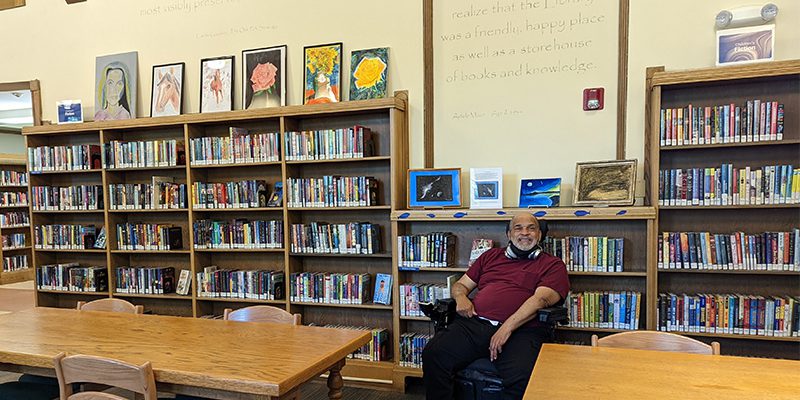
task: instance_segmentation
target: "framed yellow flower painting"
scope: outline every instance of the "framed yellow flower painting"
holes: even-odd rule
[[[242,52],[243,85],[242,96],[243,109],[247,109],[286,106],[286,89],[285,85],[286,73],[285,69],[287,49],[287,45],[275,46],[275,47],[247,50]]]
[[[303,104],[313,104],[337,102],[341,101],[341,59],[342,43],[334,43],[322,45],[304,47],[304,99]]]
[[[360,50],[351,52],[350,100],[360,100],[382,98],[387,97],[388,48],[376,48],[372,49]]]

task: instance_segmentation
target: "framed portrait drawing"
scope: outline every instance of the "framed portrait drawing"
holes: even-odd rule
[[[519,208],[539,207],[558,207],[560,203],[561,182],[561,178],[543,178],[539,179],[522,179],[520,187]]]
[[[303,104],[315,104],[337,102],[341,101],[341,80],[342,42],[329,44],[304,47],[304,97]]]
[[[185,63],[173,63],[153,66],[152,77],[151,102],[150,117],[169,116],[173,116],[182,114],[182,105],[184,82]]]
[[[287,45],[273,47],[249,50],[243,50],[242,55],[242,75],[243,79],[242,96],[242,108],[247,109],[286,106],[286,63]]]
[[[578,206],[587,205],[632,205],[634,201],[634,196],[637,160],[621,160],[577,163],[573,204]]]
[[[201,60],[201,88],[200,113],[226,111],[231,111],[233,106],[234,60],[235,56],[225,56],[223,57],[209,58]]]
[[[96,58],[95,110],[94,121],[131,119],[136,117],[138,70],[138,52],[133,52],[101,56]]]
[[[351,51],[351,68],[349,100],[361,100],[381,98],[385,98],[387,94],[388,48],[376,48],[372,49]]]
[[[409,170],[408,181],[408,187],[409,199],[408,204],[410,208],[422,208],[461,207],[461,190],[460,186],[461,178],[461,171],[459,167],[455,169],[413,169]]]

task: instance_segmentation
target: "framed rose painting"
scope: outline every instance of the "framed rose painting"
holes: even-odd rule
[[[286,63],[287,45],[249,50],[242,51],[243,87],[242,93],[243,97],[243,109],[249,109],[282,106],[286,106],[286,88],[285,84],[286,74]]]
[[[376,48],[372,49],[359,50],[351,52],[351,67],[350,90],[349,100],[361,100],[383,98],[387,97],[388,48]]]
[[[341,79],[342,43],[333,43],[322,45],[304,47],[304,99],[303,104],[313,104],[337,102],[341,101]]]

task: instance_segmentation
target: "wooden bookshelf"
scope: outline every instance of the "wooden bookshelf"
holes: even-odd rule
[[[0,232],[4,235],[23,233],[25,236],[25,245],[14,248],[0,248],[0,285],[30,280],[34,277],[33,263],[31,245],[32,245],[31,236],[28,232],[30,225],[23,226],[1,227]],[[27,185],[18,185],[13,184],[0,186],[0,195],[7,193],[27,193],[28,202],[25,204],[17,205],[17,204],[0,207],[0,213],[13,212],[22,212],[27,213],[30,221],[30,206],[31,200]],[[26,158],[24,155],[12,154],[0,154],[0,171],[12,171],[26,173]],[[28,268],[5,271],[5,257],[23,257],[27,260]]]
[[[275,305],[294,313],[302,313],[304,324],[334,324],[383,328],[389,331],[388,351],[392,355],[395,332],[393,305],[309,303],[290,301],[290,274],[300,272],[367,273],[373,278],[368,291],[371,302],[376,273],[392,274],[392,243],[396,236],[390,218],[392,210],[404,207],[406,197],[405,177],[408,166],[408,135],[407,92],[397,92],[393,97],[373,100],[167,117],[32,127],[23,129],[28,147],[81,144],[105,144],[113,140],[132,141],[175,139],[183,141],[186,151],[186,164],[167,167],[111,168],[71,171],[50,171],[31,175],[32,185],[70,186],[75,185],[103,185],[104,208],[96,211],[38,211],[33,215],[32,226],[57,223],[88,224],[106,227],[107,249],[69,250],[33,249],[34,266],[70,262],[107,267],[110,291],[98,293],[37,290],[37,306],[73,308],[77,301],[108,297],[124,298],[154,313],[184,316],[221,316],[224,309],[261,304]],[[257,179],[266,181],[271,191],[277,181],[286,184],[286,178],[319,177],[324,175],[373,176],[380,182],[377,205],[366,207],[287,207],[285,199],[279,207],[195,209],[190,186],[196,182],[225,182]],[[291,253],[290,225],[315,221],[334,223],[369,222],[380,225],[382,248],[375,254]],[[372,130],[376,154],[366,158],[305,161],[285,161],[283,134],[292,131],[348,128],[360,124]],[[189,144],[192,138],[228,136],[230,127],[244,128],[253,133],[278,133],[281,144],[280,161],[228,164],[191,165]],[[280,220],[283,224],[283,248],[194,249],[193,223],[202,219],[228,221],[242,218],[251,220]],[[270,300],[197,296],[197,274],[211,264],[226,269],[284,271],[286,299]],[[109,184],[148,183],[153,175],[172,177],[176,183],[186,183],[189,204],[187,209],[109,209]],[[172,294],[157,295],[116,293],[116,269],[121,266],[174,266],[177,280],[182,270],[189,270],[193,276],[190,292],[187,296]],[[125,222],[162,223],[182,227],[183,249],[167,251],[141,250],[121,250],[117,248],[116,225]],[[350,377],[391,383],[395,360],[381,362],[349,360],[343,374]]]
[[[659,170],[715,167],[732,163],[734,168],[786,165],[800,167],[800,59],[738,66],[682,71],[665,71],[663,67],[647,68],[645,170],[647,185],[646,202],[657,209],[657,231],[650,244],[656,254],[660,232],[705,232],[730,234],[736,232],[755,234],[766,232],[784,232],[800,227],[800,204],[771,204],[692,206],[659,205]],[[729,104],[741,106],[754,98],[784,104],[784,127],[782,140],[665,146],[660,145],[660,110],[668,108],[681,108],[690,105],[702,107]],[[733,293],[765,297],[778,296],[800,296],[800,273],[790,271],[662,269],[651,266],[656,293],[717,294]],[[722,354],[800,359],[800,338],[693,332],[675,332],[707,342],[716,340],[721,342]]]

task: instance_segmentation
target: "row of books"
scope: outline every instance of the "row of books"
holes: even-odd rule
[[[91,225],[54,224],[49,225],[34,225],[34,245],[36,249],[68,249],[77,250],[97,248],[101,249],[105,248],[105,232],[102,227],[99,235],[96,227]]]
[[[173,183],[172,178],[160,177],[152,177],[153,183],[143,183],[135,184],[131,183],[121,184],[111,184],[108,186],[109,190],[109,206],[111,210],[151,209],[187,209],[188,205],[187,188],[185,183]]]
[[[764,296],[733,294],[683,294],[661,293],[658,298],[657,318],[660,331],[751,335],[784,337],[793,336],[800,336],[800,298],[788,296]]]
[[[291,161],[314,160],[343,159],[369,157],[374,154],[374,141],[370,129],[356,124],[353,128],[337,129],[330,129],[311,131],[287,132],[285,136],[286,160]]]
[[[373,328],[362,326],[358,326],[360,327],[335,324],[327,324],[321,326],[327,328],[371,331],[372,339],[366,344],[347,356],[347,358],[358,359],[368,361],[385,361],[391,359],[391,354],[388,345],[390,337],[388,329],[378,328]],[[315,324],[309,324],[312,326]]]
[[[15,212],[8,212],[0,214],[0,227],[10,227],[25,226],[30,224],[28,212],[22,212],[19,211]]]
[[[144,223],[135,223],[127,222],[120,224],[116,224],[117,249],[122,250],[178,250],[183,248],[182,233],[181,227],[168,224]]]
[[[108,291],[108,272],[106,267],[96,266],[81,267],[78,263],[61,264],[43,265],[36,269],[36,282],[38,290],[49,290],[83,292],[104,292]]]
[[[320,253],[343,254],[375,254],[381,252],[381,230],[380,225],[364,222],[355,222],[336,224],[330,224],[326,222],[311,222],[307,224],[291,224],[291,252],[296,253]]]
[[[575,327],[586,328],[632,329],[638,329],[642,298],[642,293],[630,291],[585,291],[587,292],[570,293],[566,300],[564,305],[567,309],[569,314],[569,326]]]
[[[8,272],[22,270],[28,268],[28,259],[27,255],[17,255],[15,256],[9,256],[3,257],[3,272]]]
[[[235,164],[270,162],[280,161],[280,144],[278,133],[249,133],[246,129],[231,127],[228,136],[214,137],[204,137],[190,139],[190,156],[192,165]]]
[[[354,177],[332,176],[324,176],[320,178],[287,178],[286,184],[288,207],[347,207],[370,206],[378,205],[378,180],[372,177],[358,176]]]
[[[208,266],[196,274],[197,278],[197,289],[198,297],[227,298],[233,298],[267,300],[280,300],[285,299],[285,289],[284,285],[285,275],[283,271],[279,271],[263,269],[245,270],[220,268],[216,266]]]
[[[774,101],[755,99],[757,100],[747,100],[745,104],[738,105],[734,103],[701,107],[690,104],[686,107],[660,109],[660,143],[662,147],[671,146],[753,142],[782,140],[784,127],[784,105]]]
[[[246,219],[237,219],[230,221],[198,220],[193,225],[194,245],[196,249],[254,249],[258,248],[269,249],[278,249],[283,248],[283,222],[279,220],[262,220],[250,221]]]
[[[341,273],[319,272],[290,273],[290,300],[296,302],[326,303],[335,304],[367,304],[370,300],[370,290],[372,278],[369,273]]]
[[[268,206],[269,195],[267,182],[263,180],[244,180],[238,181],[211,183],[196,182],[192,184],[192,188],[193,208],[198,209],[252,208]],[[271,206],[280,206],[280,204]]]
[[[70,171],[82,170],[101,169],[101,146],[85,144],[83,145],[71,145],[28,147],[28,164],[31,172]]]
[[[795,228],[790,232],[766,232],[759,234],[747,234],[743,232],[737,232],[730,234],[720,234],[705,232],[663,232],[658,238],[658,269],[748,270],[783,271],[800,271],[800,229]]]
[[[2,192],[0,195],[0,206],[28,206],[28,196],[27,192]]]
[[[732,164],[723,164],[719,167],[660,170],[659,175],[659,206],[697,206],[784,204],[800,204],[800,170],[796,170],[792,165],[781,165],[758,167],[735,168]]]
[[[26,246],[26,233],[13,233],[11,234],[2,235],[1,240],[2,238],[2,246],[3,250],[7,250]]]
[[[413,270],[421,268],[432,268],[449,267],[453,266],[455,262],[456,242],[456,236],[451,232],[433,232],[424,234],[397,236],[399,255],[398,265],[401,270]]]
[[[400,355],[399,365],[405,367],[422,368],[422,353],[429,340],[434,336],[429,334],[410,332],[405,333],[401,334],[399,339]]]
[[[624,238],[610,238],[603,236],[568,236],[563,238],[547,237],[542,244],[545,251],[562,260],[569,271],[584,272],[623,272],[624,254]]]
[[[11,170],[0,170],[0,186],[26,186],[28,183],[28,176],[26,172],[15,171]]]
[[[175,271],[174,267],[133,267],[121,266],[115,269],[115,292],[127,294],[160,294],[173,293],[175,290]]]
[[[399,285],[400,301],[400,315],[405,316],[422,317],[424,315],[420,308],[420,303],[429,303],[441,299],[446,299],[451,297],[450,292],[451,285],[458,280],[459,276],[454,274],[447,278],[447,283],[407,283]]]
[[[73,185],[71,186],[35,186],[31,187],[31,192],[33,209],[39,211],[66,211],[89,210],[99,210],[103,209],[103,193],[102,186],[98,185]]]
[[[104,145],[105,166],[108,168],[126,168],[159,167],[176,166],[185,164],[185,153],[183,140],[173,139],[163,139],[159,140],[139,141],[122,141],[114,140]]]

